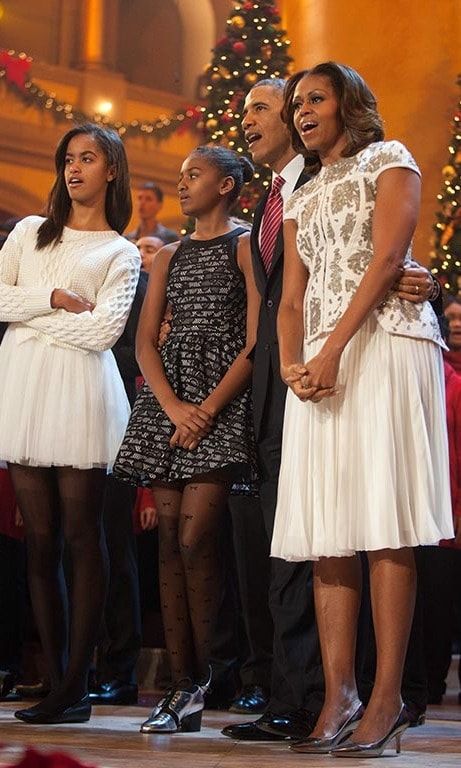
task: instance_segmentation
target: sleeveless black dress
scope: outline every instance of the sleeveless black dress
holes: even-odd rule
[[[166,296],[173,314],[171,331],[161,351],[161,355],[167,378],[178,398],[198,405],[213,391],[244,346],[246,339],[246,294],[244,277],[238,267],[236,257],[238,236],[246,230],[238,228],[221,237],[203,241],[185,237],[170,262]],[[162,409],[148,386],[144,384],[137,396],[125,435],[114,466],[114,475],[135,485],[149,486],[153,481],[174,482],[187,480],[197,475],[226,468],[238,491],[249,485],[256,465],[249,387],[228,404],[217,416],[212,430],[193,451],[170,447],[169,442],[175,428]]]

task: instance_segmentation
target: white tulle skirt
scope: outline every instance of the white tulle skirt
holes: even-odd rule
[[[388,334],[371,316],[348,345],[342,357],[338,380],[339,394],[320,403],[302,402],[289,390],[286,403],[277,507],[271,555],[291,561],[314,560],[322,556],[349,556],[355,552],[438,543],[440,539],[453,537],[446,425],[444,376],[441,351],[433,342]],[[324,338],[305,343],[305,360],[312,358],[324,344]]]
[[[110,470],[125,432],[130,410],[124,387],[112,351],[84,353],[80,351],[47,344],[34,337],[18,343],[15,327],[8,328],[0,348],[0,460],[35,466],[70,466],[81,469],[105,466]]]

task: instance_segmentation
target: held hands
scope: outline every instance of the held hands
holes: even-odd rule
[[[54,289],[51,295],[51,299],[50,303],[52,308],[63,309],[68,312],[79,314],[86,311],[92,312],[95,307],[93,303],[88,301],[75,292],[65,289]]]
[[[209,433],[213,426],[213,417],[203,407],[176,399],[174,402],[169,402],[165,407],[165,412],[176,428],[174,433],[170,440],[170,447],[179,447],[189,450],[194,450],[205,435]]]
[[[337,352],[330,352],[323,348],[315,357],[303,364],[294,364],[282,367],[281,372],[282,378],[298,398],[303,401],[312,400],[312,402],[318,402],[323,399],[337,394],[336,383],[341,355]]]

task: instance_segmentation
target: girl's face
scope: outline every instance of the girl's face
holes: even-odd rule
[[[181,168],[178,185],[179,198],[181,209],[184,215],[196,217],[211,211],[219,205],[234,186],[234,181],[232,177],[223,177],[218,168],[212,164],[204,157],[199,154],[192,153],[184,162]]]
[[[106,191],[108,183],[116,176],[114,168],[109,168],[105,154],[94,137],[89,134],[78,134],[69,141],[65,158],[64,177],[68,193],[73,203],[79,204],[90,208],[105,202]]]
[[[294,125],[306,149],[317,152],[323,164],[327,164],[333,162],[339,158],[346,143],[346,139],[341,122],[338,100],[332,84],[328,77],[321,75],[306,75],[298,82],[293,95],[293,115]]]

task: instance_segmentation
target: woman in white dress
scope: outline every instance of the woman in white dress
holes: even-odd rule
[[[0,348],[0,458],[7,461],[25,525],[31,598],[51,684],[51,693],[36,706],[16,712],[17,717],[29,723],[81,722],[89,719],[91,710],[87,692],[88,670],[99,626],[107,581],[106,562],[101,536],[101,517],[106,474],[114,460],[128,421],[129,405],[111,348],[124,328],[136,287],[140,259],[136,247],[121,236],[132,212],[128,169],[124,147],[117,133],[90,124],[73,128],[60,140],[55,157],[57,177],[50,195],[47,217],[29,216],[18,223],[0,252],[0,320],[10,323]],[[67,592],[63,578],[62,559],[64,541],[70,556],[70,625],[67,610]]]
[[[384,142],[382,124],[373,94],[355,70],[330,62],[293,76],[288,82],[284,110],[295,147],[302,151],[316,176],[291,196],[285,211],[285,266],[283,292],[278,319],[282,377],[289,387],[285,414],[282,457],[272,555],[289,560],[315,560],[314,583],[316,610],[326,684],[325,704],[310,739],[293,747],[298,751],[362,757],[380,754],[390,739],[398,740],[409,723],[400,696],[401,677],[414,606],[416,578],[412,547],[452,536],[441,349],[443,343],[431,305],[406,303],[389,291],[409,259],[420,199],[420,173],[411,155],[399,141]],[[372,607],[377,645],[377,669],[373,693],[365,712],[358,697],[354,666],[357,621],[361,592],[360,550],[367,551],[370,568]]]

